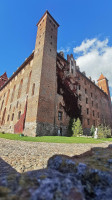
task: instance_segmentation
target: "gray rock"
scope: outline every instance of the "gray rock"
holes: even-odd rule
[[[112,159],[108,159],[108,163],[111,164],[112,164]]]
[[[76,172],[76,163],[75,162],[71,160],[66,158],[67,157],[63,157],[60,155],[61,156],[57,155],[55,156],[53,156],[53,157],[49,159],[48,163],[48,167],[59,171],[64,173],[69,172]]]
[[[109,143],[108,148],[112,148],[112,144],[110,144]]]

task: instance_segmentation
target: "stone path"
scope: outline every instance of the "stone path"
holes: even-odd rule
[[[16,171],[21,173],[23,172],[32,170],[45,168],[47,164],[48,159],[55,154],[62,154],[70,156],[78,155],[83,153],[89,150],[93,147],[106,147],[111,143],[107,142],[99,144],[69,144],[49,143],[40,143],[32,142],[20,141],[16,141],[8,140],[0,138],[0,158],[1,156],[0,163],[0,176],[5,173],[10,173],[8,172],[12,170],[14,172]]]

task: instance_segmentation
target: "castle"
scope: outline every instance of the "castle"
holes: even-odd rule
[[[23,133],[29,136],[54,135],[66,135],[70,118],[75,118],[79,117],[81,119],[83,128],[85,133],[89,132],[92,125],[96,127],[100,124],[104,123],[112,128],[112,115],[111,104],[108,81],[102,73],[98,80],[98,84],[91,80],[91,77],[87,78],[85,72],[81,72],[74,59],[72,54],[67,56],[67,59],[64,58],[63,52],[57,53],[57,32],[59,25],[47,10],[43,16],[37,24],[38,28],[36,40],[35,49],[32,53],[10,78],[8,80],[6,72],[0,78],[0,132],[17,133]]]

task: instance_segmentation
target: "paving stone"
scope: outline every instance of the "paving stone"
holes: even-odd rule
[[[52,156],[58,154],[63,154],[69,156],[73,156],[81,154],[89,150],[94,147],[108,147],[109,143],[110,144],[112,145],[112,143],[106,142],[98,144],[70,144],[50,143],[30,142],[22,141],[18,141],[8,140],[1,138],[0,139],[0,156],[3,161],[6,161],[4,162],[0,161],[0,176],[4,173],[10,173],[10,165],[15,170],[19,172],[25,172],[29,171],[33,169],[34,170],[45,168],[46,168],[48,159]]]

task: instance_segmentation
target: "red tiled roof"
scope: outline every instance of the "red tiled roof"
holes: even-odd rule
[[[2,78],[6,80],[8,79],[6,72],[1,76],[0,77],[1,78]]]

